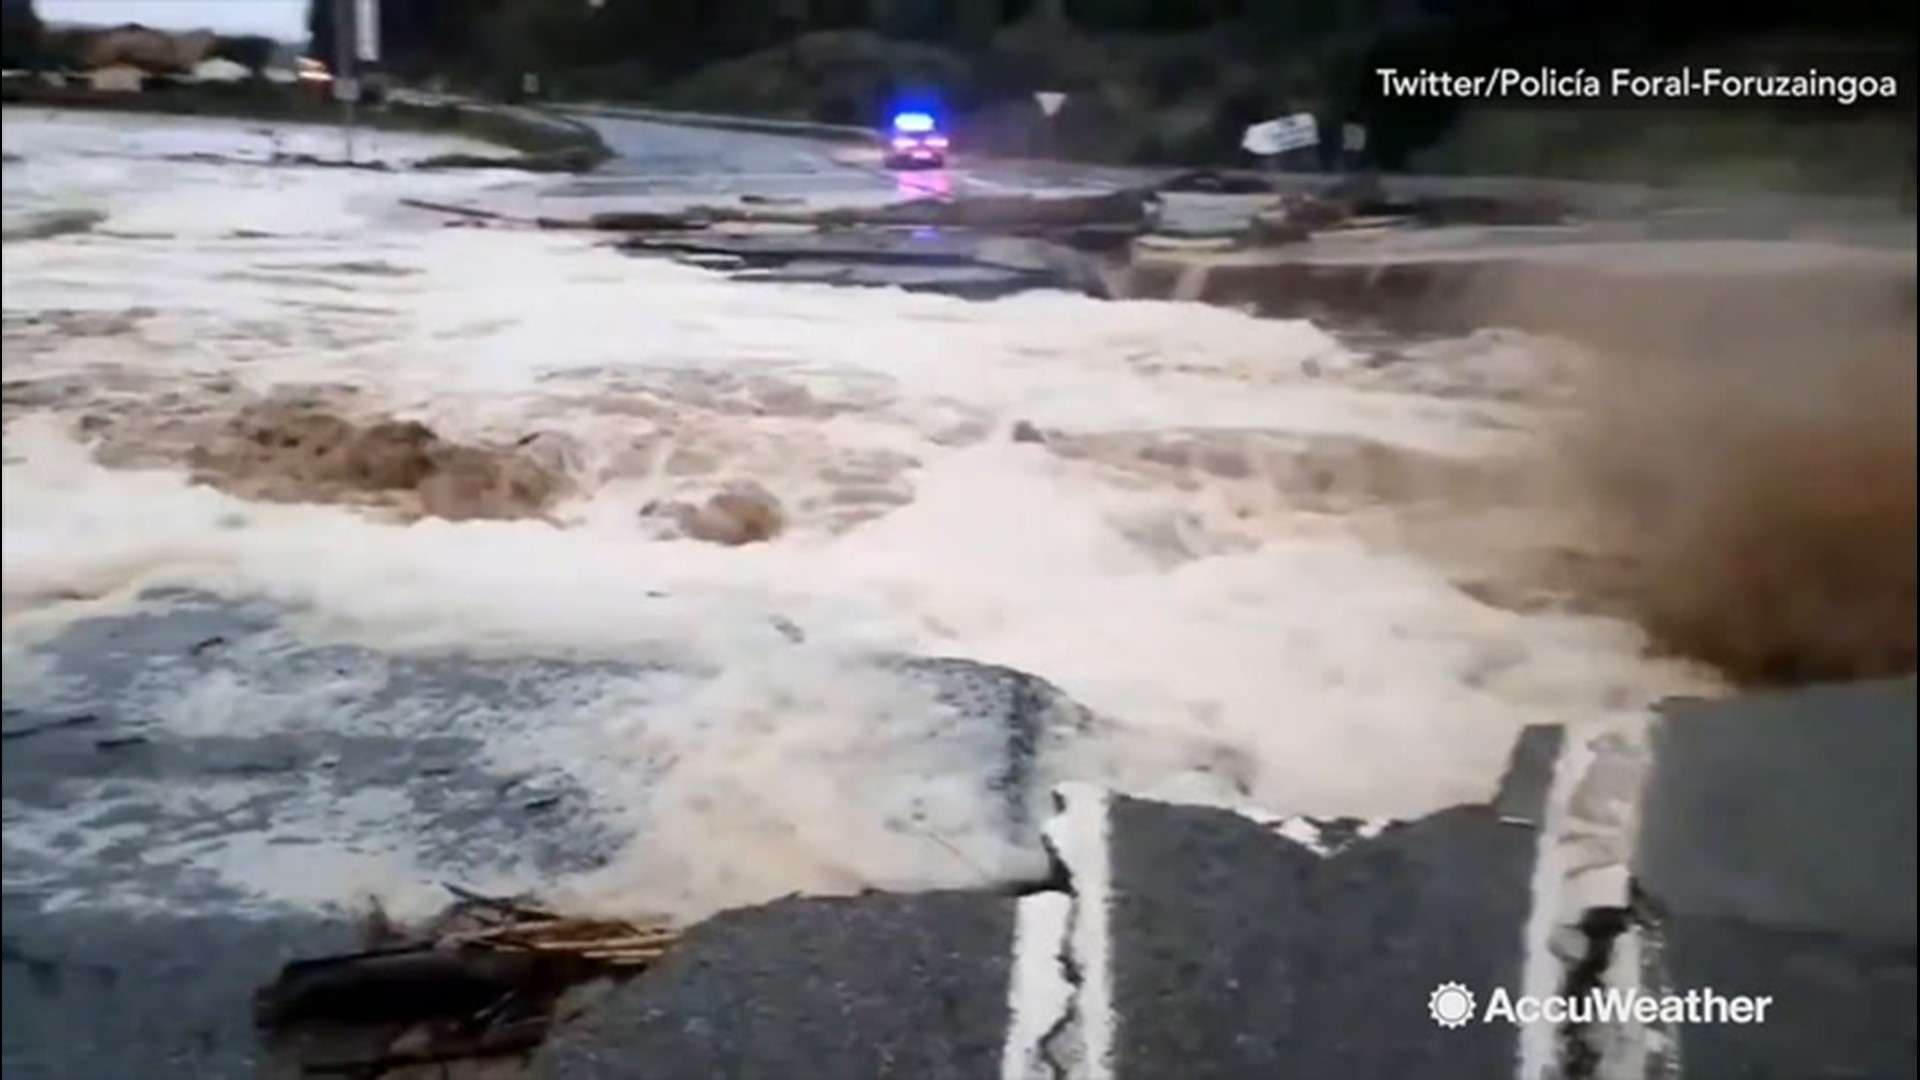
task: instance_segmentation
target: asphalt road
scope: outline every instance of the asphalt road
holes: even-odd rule
[[[576,117],[594,126],[617,156],[591,175],[560,184],[552,193],[565,197],[677,196],[833,199],[838,198],[907,198],[1113,189],[1147,174],[1143,171],[1056,164],[967,162],[962,156],[949,168],[895,172],[881,167],[878,147],[824,140],[803,135],[712,129],[594,113]]]
[[[1008,830],[1031,839],[1040,824],[1056,871],[1027,890],[785,900],[701,924],[657,970],[602,997],[535,1055],[529,1073],[558,1080],[791,1080],[1190,1080],[1482,1078],[1586,1075],[1691,1080],[1899,1080],[1914,1071],[1914,686],[1906,681],[1725,703],[1675,703],[1653,734],[1636,860],[1597,890],[1557,852],[1594,833],[1579,804],[1622,782],[1605,741],[1530,728],[1494,798],[1403,822],[1278,819],[1128,799],[1073,785],[1056,788],[1050,817],[1037,764],[1036,688],[1013,673],[935,663],[922,673],[970,706],[957,732],[1008,794]],[[571,673],[554,661],[410,661],[289,640],[272,608],[175,594],[147,613],[88,622],[42,646],[43,676],[16,684],[7,703],[4,1066],[9,1076],[55,1080],[222,1080],[288,1074],[254,1037],[249,995],[288,959],[354,948],[348,923],[258,901],[219,874],[218,848],[242,879],[263,835],[310,862],[321,891],[339,843],[315,812],[372,798],[392,808],[388,830],[412,837],[423,872],[454,880],[510,865],[579,866],[608,850],[591,808],[553,777],[501,775],[460,736],[500,704],[529,713]],[[1511,1022],[1491,1011],[1497,998],[1598,987],[1768,998],[1766,1024],[1662,1023],[1593,1030]],[[183,694],[238,673],[250,682],[247,704],[284,709],[276,732],[243,739],[178,730]],[[380,740],[366,724],[434,702],[447,730]],[[1429,997],[1448,984],[1473,997],[1467,1023],[1435,1024]],[[381,689],[328,702],[304,691],[314,677],[364,686],[375,671]],[[1586,1054],[1609,1064],[1603,1073],[1513,1072],[1569,1067]]]
[[[134,612],[80,622],[20,658],[34,673],[9,679],[5,713],[5,1067],[7,1075],[66,1080],[222,1080],[252,1075],[262,1062],[248,1027],[248,994],[296,952],[337,951],[346,943],[365,860],[396,858],[430,890],[438,882],[515,892],[600,865],[620,848],[624,836],[564,768],[508,765],[488,748],[515,741],[516,716],[538,725],[546,703],[610,676],[671,688],[686,671],[535,657],[483,660],[453,656],[400,656],[305,641],[279,607],[199,593],[161,593]],[[931,691],[952,716],[899,716],[875,752],[932,753],[953,764],[953,778],[1003,799],[1002,835],[985,842],[1024,846],[1044,868],[1038,828],[1047,813],[1048,761],[1085,724],[1097,723],[1043,683],[1017,672],[957,660],[875,657],[874,664]],[[656,791],[680,761],[634,764],[636,786]],[[316,918],[314,901],[337,906],[342,917]],[[800,644],[771,629],[768,648]],[[607,724],[632,709],[609,700]]]
[[[984,160],[970,157],[962,145],[947,169],[897,172],[881,168],[876,144],[812,136],[800,125],[791,133],[722,129],[622,116],[616,107],[572,113],[573,118],[594,126],[617,156],[593,174],[564,184],[557,191],[580,195],[679,195],[831,198],[835,196],[910,197],[1109,190],[1145,182],[1179,170],[1061,162]],[[1711,235],[1779,236],[1806,222],[1859,226],[1884,234],[1891,225],[1911,242],[1912,216],[1897,212],[1889,200],[1651,188],[1647,185],[1486,176],[1383,174],[1377,177],[1386,193],[1397,198],[1512,199],[1521,196],[1565,201],[1591,216],[1611,219],[1680,214],[1686,220],[1670,225],[1680,236],[1689,228]],[[1340,178],[1331,173],[1277,173],[1273,180],[1283,190],[1315,191]]]

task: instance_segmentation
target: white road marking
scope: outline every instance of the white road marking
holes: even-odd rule
[[[1068,871],[1071,893],[1042,894],[1024,899],[1018,909],[1009,995],[1010,1024],[1002,1061],[1002,1080],[1113,1080],[1116,1021],[1114,1009],[1111,928],[1112,880],[1108,792],[1087,784],[1062,784],[1054,793],[1059,810],[1043,829],[1048,847]]]
[[[1401,823],[1398,819],[1380,818],[1362,820],[1349,832],[1335,833],[1336,839],[1330,841],[1320,821],[1308,816],[1279,815],[1256,808],[1243,806],[1232,808],[1241,816],[1270,830],[1275,834],[1323,858],[1329,858],[1355,844],[1375,839],[1389,828]]]
[[[1068,893],[1048,892],[1024,897],[1017,905],[1009,995],[1009,1031],[1002,1058],[1001,1080],[1050,1080],[1054,1072],[1045,1060],[1044,1041],[1073,1005],[1074,988],[1062,963],[1074,901]]]
[[[1114,1008],[1112,941],[1111,937],[1112,891],[1109,796],[1106,791],[1089,785],[1063,785],[1058,793],[1062,803],[1059,838],[1064,838],[1066,855],[1074,883],[1075,908],[1070,949],[1080,978],[1075,1013],[1079,1038],[1078,1068],[1072,1073],[1079,1080],[1109,1080],[1114,1075],[1113,1054],[1116,1019]]]
[[[1585,947],[1579,924],[1585,912],[1594,907],[1625,907],[1630,900],[1630,855],[1637,818],[1633,806],[1646,764],[1644,729],[1599,731],[1567,728],[1538,832],[1530,914],[1524,929],[1521,994],[1541,998],[1561,993],[1573,950]],[[1541,1022],[1524,1026],[1519,1034],[1518,1080],[1543,1080],[1559,1074],[1559,1035],[1551,1023]],[[1638,981],[1638,947],[1629,935],[1616,941],[1612,965],[1603,977],[1614,985],[1630,985]],[[1635,1037],[1633,1032],[1611,1033],[1624,1051]],[[1623,788],[1618,799],[1605,799],[1607,786]]]

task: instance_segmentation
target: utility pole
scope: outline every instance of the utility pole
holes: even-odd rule
[[[356,103],[358,96],[358,87],[355,75],[355,55],[358,43],[355,0],[334,0],[333,32],[335,52],[332,86],[335,97],[342,105],[342,130],[345,160],[350,164],[355,160]]]
[[[336,98],[341,102],[345,158],[349,164],[355,160],[357,117],[357,107],[362,89],[358,69],[359,62],[377,63],[379,56],[380,14],[379,0],[334,0],[334,30],[335,60],[333,86]]]

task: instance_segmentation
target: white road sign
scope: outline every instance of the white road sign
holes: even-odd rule
[[[1347,152],[1354,153],[1362,151],[1366,148],[1368,132],[1363,125],[1349,123],[1343,126],[1343,147]]]
[[[1319,136],[1317,122],[1312,114],[1297,113],[1250,126],[1243,136],[1242,145],[1245,150],[1259,156],[1272,156],[1303,148],[1319,145]]]
[[[351,76],[335,78],[332,83],[333,95],[337,101],[346,102],[356,102],[361,99],[359,80]]]
[[[380,58],[380,0],[354,0],[355,53],[357,60],[376,64]]]
[[[1041,91],[1035,93],[1034,97],[1044,114],[1049,117],[1056,115],[1066,100],[1067,94],[1061,92]]]

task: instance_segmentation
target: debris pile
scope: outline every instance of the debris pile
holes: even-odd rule
[[[597,982],[632,977],[661,958],[680,935],[662,920],[574,919],[522,901],[489,898],[448,885],[458,899],[431,931],[413,940],[401,937],[376,908],[366,921],[368,948],[354,953],[293,961],[255,995],[255,1022],[275,1058],[295,1063],[301,1076],[380,1077],[403,1069],[522,1056],[537,1048],[570,1007],[569,993]]]

